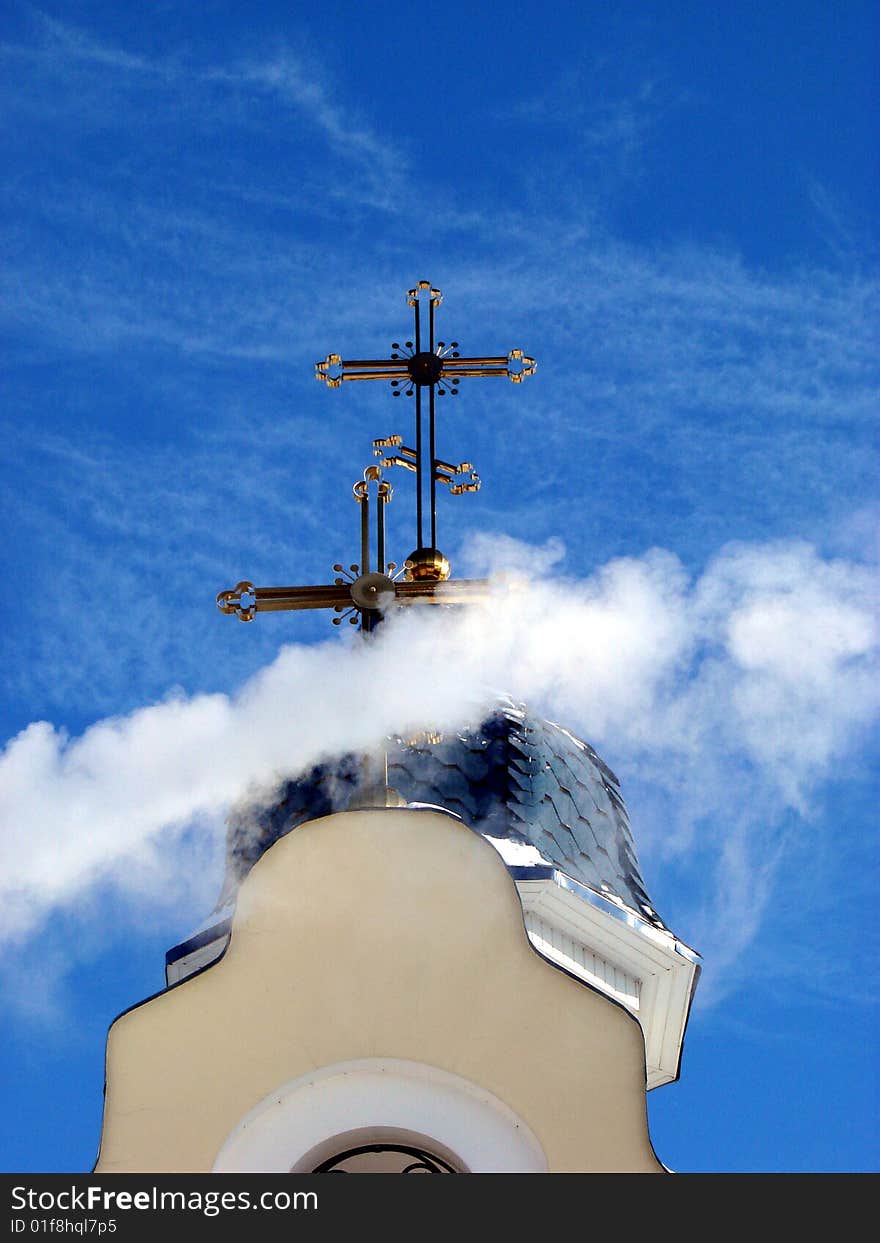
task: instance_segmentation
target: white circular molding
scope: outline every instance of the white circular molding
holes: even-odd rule
[[[475,1172],[547,1173],[547,1160],[538,1139],[522,1119],[494,1095],[467,1080],[425,1064],[396,1059],[361,1059],[322,1068],[282,1085],[253,1108],[234,1127],[220,1149],[212,1170],[219,1173],[281,1173],[310,1171],[320,1161],[357,1143],[384,1142],[415,1143],[443,1157],[459,1170]]]

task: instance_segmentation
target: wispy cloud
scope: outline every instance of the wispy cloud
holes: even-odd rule
[[[156,72],[155,64],[148,59],[91,37],[85,29],[59,20],[31,5],[27,10],[41,39],[35,44],[5,42],[0,47],[3,54],[28,60],[53,59],[60,64],[67,62],[80,62],[99,65],[114,69],[140,73]]]
[[[649,142],[651,135],[667,116],[671,106],[671,98],[656,79],[646,77],[635,90],[617,94],[604,88],[602,74],[592,65],[567,70],[540,92],[493,111],[498,120],[530,129],[558,128],[565,131],[568,154],[578,154],[600,169],[605,180],[612,171],[617,177],[639,175],[641,157]]]
[[[0,43],[0,57],[17,68],[26,67],[53,84],[54,90],[27,90],[9,100],[11,108],[55,116],[56,120],[105,127],[130,127],[147,132],[170,117],[198,132],[226,127],[247,131],[277,132],[285,111],[298,124],[293,136],[318,145],[305,162],[294,156],[295,144],[286,146],[300,176],[307,169],[326,195],[337,182],[339,199],[353,199],[376,210],[396,210],[405,187],[407,156],[397,140],[378,132],[354,101],[344,99],[342,86],[334,80],[318,56],[309,53],[305,37],[298,52],[285,42],[259,56],[244,55],[224,65],[206,64],[184,50],[158,55],[140,55],[38,11],[33,13],[38,38],[33,43]],[[314,176],[319,166],[327,173]]]
[[[380,128],[317,56],[285,46],[210,66],[176,53],[153,59],[98,41],[78,29],[45,17],[42,42],[24,50],[56,72],[89,73],[96,92],[143,77],[144,91],[98,102],[99,125],[118,124],[139,137],[137,145],[113,167],[56,163],[54,192],[18,177],[5,187],[12,221],[5,280],[7,322],[81,352],[150,345],[196,357],[285,362],[305,323],[374,331],[374,300],[360,310],[342,291],[412,281],[412,255],[440,256],[445,272],[431,271],[432,279],[452,279],[466,313],[494,286],[510,326],[554,324],[552,350],[602,409],[625,381],[628,404],[642,404],[638,422],[652,418],[651,404],[751,411],[764,408],[839,417],[841,403],[874,401],[878,282],[860,265],[765,274],[715,245],[638,246],[614,239],[599,203],[583,211],[591,179],[575,173],[568,192],[552,177],[526,200],[510,191],[463,195],[454,175],[437,167],[428,190],[400,139]],[[575,73],[526,110],[538,117],[576,114],[582,141],[631,147],[663,111],[654,77],[616,103],[585,87],[584,74]],[[267,145],[232,163],[225,178],[202,156],[206,123],[233,132],[265,131]],[[63,115],[91,97],[80,83],[63,97],[33,84],[34,96]],[[162,131],[163,99],[174,119],[177,150],[169,162]],[[297,122],[291,131],[279,123],[279,106]],[[324,228],[330,216],[338,222],[330,245]],[[80,242],[80,257],[67,253],[71,235]],[[813,187],[814,209],[828,199]]]
[[[807,177],[806,182],[806,194],[811,205],[816,228],[836,262],[852,268],[861,268],[867,261],[872,263],[876,252],[876,230],[870,221],[858,218],[851,204],[846,203],[826,185],[813,177]]]
[[[343,105],[327,84],[325,71],[315,62],[308,64],[301,58],[286,50],[267,60],[246,62],[236,69],[210,69],[202,75],[205,81],[222,82],[237,89],[259,89],[294,107],[309,119],[325,140],[331,157],[341,158],[347,166],[356,163],[367,176],[374,191],[373,205],[387,209],[395,207],[406,180],[408,162],[398,144],[376,131],[369,121],[352,107]]]

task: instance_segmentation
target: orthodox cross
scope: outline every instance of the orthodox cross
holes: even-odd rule
[[[376,379],[390,381],[394,396],[415,394],[416,424],[416,447],[388,460],[385,465],[407,466],[416,472],[417,520],[417,548],[424,548],[423,521],[424,477],[427,472],[431,535],[429,547],[436,547],[436,482],[447,483],[453,493],[478,490],[480,481],[466,462],[455,468],[437,459],[435,448],[435,396],[457,395],[461,378],[499,376],[518,383],[536,370],[536,362],[517,349],[504,356],[460,357],[457,341],[435,343],[435,312],[442,302],[442,294],[427,281],[422,281],[407,293],[407,303],[414,311],[414,339],[401,344],[393,342],[390,358],[344,360],[337,354],[329,354],[325,360],[316,364],[316,377],[333,389],[345,382]],[[428,294],[427,343],[423,331],[422,294]],[[422,391],[426,387],[428,391],[428,416],[425,430],[422,406]],[[400,437],[374,443],[376,447],[400,445]],[[454,483],[450,476],[470,473],[469,483]],[[424,463],[424,433],[427,429],[429,463]]]
[[[436,484],[443,483],[454,496],[479,490],[480,480],[469,461],[453,465],[435,456],[435,396],[457,395],[460,380],[466,377],[505,376],[517,384],[536,370],[536,362],[516,349],[503,356],[460,357],[457,342],[435,342],[435,313],[443,295],[426,280],[407,292],[407,304],[414,310],[414,339],[402,346],[395,342],[389,359],[343,360],[337,353],[316,364],[316,377],[334,389],[346,381],[376,379],[390,381],[394,396],[415,394],[415,449],[404,446],[400,434],[373,441],[373,452],[380,462],[367,468],[353,489],[361,517],[361,560],[346,570],[340,563],[333,567],[338,576],[332,585],[258,588],[245,579],[233,589],[220,592],[216,601],[221,611],[251,622],[257,612],[331,608],[337,613],[334,625],[346,619],[370,632],[393,604],[460,604],[483,596],[487,585],[483,580],[450,580],[450,563],[436,547]],[[401,567],[385,561],[385,507],[393,497],[391,488],[381,469],[397,466],[416,473],[416,547]],[[370,556],[370,485],[375,485],[375,571]],[[424,543],[423,500],[426,491],[430,517],[430,545]],[[427,334],[423,333],[422,294],[427,294]],[[422,399],[422,389],[428,390],[426,427]]]

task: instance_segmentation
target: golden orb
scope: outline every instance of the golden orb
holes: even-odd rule
[[[447,558],[438,550],[434,548],[420,548],[411,553],[406,561],[405,581],[430,582],[448,581],[451,573],[451,567]]]

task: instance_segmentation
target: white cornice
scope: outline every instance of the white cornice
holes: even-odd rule
[[[522,901],[526,928],[534,948],[549,960],[626,1007],[640,1021],[645,1041],[648,1089],[677,1079],[684,1033],[692,997],[699,972],[699,956],[670,933],[647,922],[626,907],[618,907],[549,866],[511,868]]]

